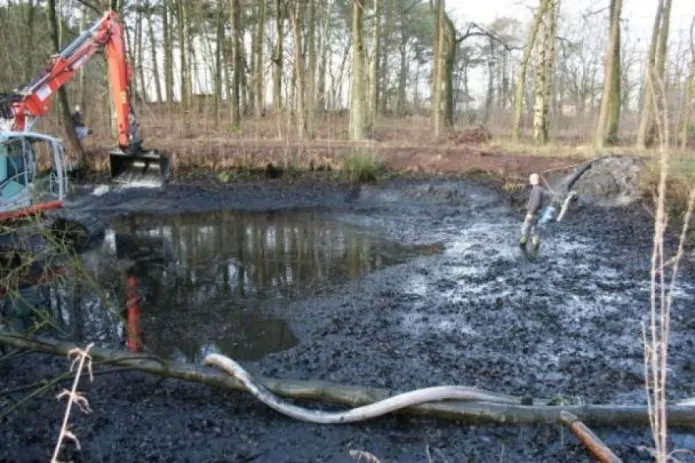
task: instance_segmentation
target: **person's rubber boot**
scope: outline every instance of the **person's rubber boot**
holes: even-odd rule
[[[527,237],[524,235],[522,235],[519,241],[519,245],[521,249],[525,249],[527,241]]]
[[[533,236],[531,242],[532,249],[535,254],[538,250],[540,245],[540,238],[537,236]]]

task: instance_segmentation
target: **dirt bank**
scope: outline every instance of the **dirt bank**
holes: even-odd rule
[[[355,187],[328,180],[310,182],[252,181],[226,185],[173,185],[164,190],[113,190],[77,197],[74,207],[98,212],[105,219],[141,211],[169,214],[193,210],[319,208],[335,219],[363,226],[402,243],[444,243],[444,251],[387,268],[301,300],[265,302],[261,309],[286,321],[300,340],[295,347],[243,365],[252,373],[286,378],[317,379],[402,389],[448,384],[464,384],[517,395],[564,396],[571,402],[644,403],[640,323],[647,317],[651,220],[639,205],[613,209],[584,206],[547,232],[538,263],[524,261],[515,245],[521,217],[496,190],[463,179],[397,179],[374,186]],[[244,394],[226,393],[173,380],[159,380],[133,371],[96,377],[93,384],[82,384],[94,412],[88,416],[75,411],[72,429],[82,442],[82,452],[70,452],[75,461],[267,461],[271,462],[356,461],[348,455],[351,449],[367,450],[385,462],[406,462],[443,461],[593,461],[573,436],[559,426],[477,426],[392,416],[364,424],[327,427],[290,421]],[[7,461],[45,461],[50,457],[65,406],[55,399],[57,388],[3,418],[4,443],[0,458]],[[670,398],[692,396],[695,373],[692,352],[695,339],[693,267],[686,264],[674,303],[672,323]],[[7,389],[65,372],[68,360],[30,355],[0,364]],[[650,461],[649,455],[638,447],[652,445],[648,430],[594,429],[626,461]],[[695,451],[695,440],[686,433],[672,433],[674,446]],[[2,403],[23,397],[16,394],[0,396]]]

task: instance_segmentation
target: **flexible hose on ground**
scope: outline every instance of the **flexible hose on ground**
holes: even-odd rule
[[[227,357],[219,354],[208,354],[202,364],[216,367],[235,378],[245,386],[251,394],[266,405],[283,414],[301,421],[322,424],[335,424],[350,423],[372,419],[403,408],[424,403],[445,400],[473,400],[477,401],[512,404],[518,405],[520,402],[518,398],[480,391],[471,388],[460,386],[439,386],[420,389],[399,394],[371,404],[354,408],[346,411],[330,412],[308,409],[284,402],[263,386],[254,382],[248,372],[241,367],[238,363]]]
[[[578,195],[575,191],[570,191],[567,196],[565,200],[561,209],[561,211],[556,220],[558,222],[562,221],[568,209],[570,201],[573,199]]]

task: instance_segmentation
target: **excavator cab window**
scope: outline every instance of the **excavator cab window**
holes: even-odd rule
[[[7,200],[11,199],[24,191],[27,185],[27,175],[23,142],[22,140],[11,140],[6,143],[0,145],[0,194],[3,200]]]
[[[22,141],[18,140],[13,140],[8,145],[8,153],[7,160],[8,164],[7,168],[8,174],[8,179],[12,179],[23,186],[26,185],[25,164],[23,145]]]

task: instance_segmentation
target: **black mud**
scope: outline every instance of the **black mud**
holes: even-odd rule
[[[547,232],[536,264],[524,260],[515,245],[521,217],[496,191],[464,180],[399,180],[361,188],[330,183],[250,182],[229,186],[169,186],[167,190],[113,191],[76,202],[74,207],[95,210],[105,219],[142,211],[165,214],[196,211],[318,208],[338,219],[365,226],[393,240],[410,244],[444,243],[443,251],[383,269],[324,293],[290,302],[268,302],[264,310],[283,319],[297,336],[297,346],[243,365],[252,373],[285,378],[318,379],[404,390],[442,384],[470,385],[505,393],[546,397],[561,395],[571,402],[644,403],[641,326],[648,313],[652,220],[640,206],[611,209],[582,207]],[[266,461],[273,462],[354,461],[349,450],[369,451],[384,462],[423,462],[466,461],[545,462],[594,461],[576,439],[560,426],[476,426],[394,416],[356,425],[324,426],[296,422],[275,413],[248,395],[224,392],[176,380],[162,380],[132,371],[95,377],[94,384],[81,383],[94,413],[73,415],[71,427],[82,443],[82,452],[70,452],[74,461]],[[65,405],[55,399],[56,388],[3,418],[0,458],[6,461],[46,461],[51,457]],[[669,397],[682,399],[695,393],[693,267],[687,263],[673,305]],[[68,359],[30,355],[0,365],[7,389],[32,383],[67,370]],[[598,429],[593,430],[627,462],[651,460],[640,447],[652,445],[648,429]],[[688,433],[671,433],[673,447],[695,451],[695,440]],[[24,394],[1,395],[3,406]],[[689,454],[680,454],[681,461],[694,461]]]

